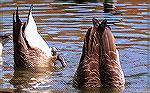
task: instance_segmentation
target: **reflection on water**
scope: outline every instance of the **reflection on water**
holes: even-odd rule
[[[12,34],[12,15],[17,6],[19,6],[20,16],[22,21],[26,21],[28,11],[30,4],[34,4],[33,15],[35,20],[38,27],[38,30],[42,37],[45,39],[49,46],[54,46],[58,48],[61,54],[63,54],[68,65],[65,69],[55,69],[45,70],[38,72],[34,73],[30,71],[26,70],[14,70],[13,65],[13,50],[12,39],[7,42],[4,46],[3,54],[2,56],[3,60],[0,64],[0,90],[7,90],[19,92],[22,91],[31,92],[40,92],[38,93],[47,92],[57,93],[62,92],[66,93],[75,92],[75,93],[80,92],[72,87],[72,79],[78,65],[79,60],[81,55],[84,36],[87,30],[92,24],[91,19],[94,17],[98,18],[100,21],[106,18],[108,21],[116,38],[116,43],[120,54],[120,58],[122,67],[125,74],[126,82],[125,88],[123,92],[125,93],[127,92],[146,91],[150,90],[149,81],[150,81],[149,72],[148,54],[149,42],[150,40],[148,36],[150,29],[148,26],[150,23],[149,18],[150,12],[148,9],[148,0],[138,0],[134,1],[124,0],[119,0],[115,5],[117,10],[121,12],[120,14],[103,13],[103,4],[102,0],[91,0],[87,1],[77,0],[72,1],[70,0],[41,0],[19,1],[13,0],[15,1],[2,0],[2,5],[0,9],[1,14],[0,16],[3,17],[0,22],[1,26],[0,35],[8,34]]]
[[[41,84],[44,84],[53,82],[54,81],[50,79],[46,80],[46,76],[47,77],[52,75],[52,68],[42,68],[36,69],[37,68],[33,69],[14,69],[14,72],[13,77],[10,81],[10,83],[14,85],[16,87],[14,88],[21,89],[30,89],[37,88],[35,87]]]

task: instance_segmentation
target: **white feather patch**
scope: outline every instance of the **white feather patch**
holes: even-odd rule
[[[117,61],[119,61],[119,53],[117,49],[116,49]]]
[[[35,47],[40,49],[44,52],[45,52],[47,56],[52,56],[51,49],[52,48],[49,48],[47,44],[40,35],[37,31],[37,27],[35,22],[32,16],[32,13],[30,13],[28,23],[25,29],[25,36],[28,42],[31,47]]]
[[[119,63],[121,73],[122,79],[125,84],[125,81],[124,74],[121,68],[121,63],[120,65]],[[120,63],[119,58],[119,53],[117,49],[116,49],[117,61]]]
[[[3,47],[2,43],[0,43],[0,57],[2,55],[2,51]]]

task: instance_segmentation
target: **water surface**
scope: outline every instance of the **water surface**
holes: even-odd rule
[[[65,69],[62,68],[58,65],[55,69],[44,70],[37,72],[25,71],[21,70],[16,72],[13,68],[13,49],[12,38],[4,45],[3,55],[2,56],[3,60],[0,64],[0,90],[4,90],[20,92],[40,92],[38,93],[47,92],[68,93],[72,92],[75,93],[80,92],[72,87],[72,79],[75,72],[77,68],[79,60],[81,55],[84,37],[87,30],[92,24],[91,19],[94,17],[100,20],[107,19],[114,35],[116,39],[116,43],[120,54],[121,65],[125,75],[126,83],[123,93],[132,92],[139,92],[150,91],[150,66],[148,62],[149,46],[149,42],[150,40],[148,36],[150,31],[149,24],[150,13],[148,0],[135,0],[131,1],[127,0],[119,0],[115,5],[117,10],[121,12],[121,14],[114,15],[109,13],[103,13],[103,3],[101,0],[97,1],[94,0],[90,2],[84,2],[84,1],[79,3],[78,0],[73,1],[69,0],[68,1],[62,0],[33,0],[29,1],[7,0],[2,0],[1,2],[2,4],[0,10],[1,14],[0,27],[1,25],[0,35],[8,34],[12,35],[12,13],[16,10],[16,6],[19,6],[19,10],[20,16],[22,21],[26,21],[29,8],[30,4],[34,4],[33,15],[35,20],[38,27],[38,30],[42,37],[45,39],[49,46],[54,46],[59,49],[59,53],[63,55],[68,65]],[[14,72],[17,76],[13,85],[10,83],[14,76],[15,78]]]

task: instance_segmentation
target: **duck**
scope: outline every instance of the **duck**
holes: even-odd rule
[[[33,4],[32,6],[31,4],[28,15],[27,22],[22,22],[19,17],[18,8],[18,6],[16,12],[13,13],[13,37],[14,55],[14,67],[17,68],[38,68],[42,67],[46,68],[47,67],[54,66],[55,63],[58,59],[62,65],[62,67],[65,67],[66,65],[66,63],[63,56],[57,54],[57,50],[56,47],[49,47],[48,45],[40,35],[37,30],[37,27],[34,19],[32,15]]]
[[[73,78],[73,87],[77,88],[78,89],[85,89],[102,88],[119,89],[123,89],[125,82],[124,74],[122,68],[121,69],[121,64],[119,60],[119,53],[116,47],[115,43],[115,39],[113,34],[112,34],[110,26],[107,25],[107,21],[106,19],[101,22],[95,18],[92,19],[93,25],[93,27],[90,27],[86,33],[83,46],[82,53],[78,67]]]

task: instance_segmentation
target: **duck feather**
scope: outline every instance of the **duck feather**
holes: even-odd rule
[[[88,30],[85,37],[84,42],[81,58],[76,72],[73,81],[73,86],[76,88],[96,88],[105,87],[112,88],[116,88],[121,89],[119,88],[123,87],[125,81],[124,80],[124,76],[121,67],[120,63],[119,58],[118,50],[116,49],[115,40],[115,39],[111,31],[110,27],[107,26],[107,20],[103,20],[100,25],[97,19],[93,19],[93,24],[94,26],[88,29]],[[97,25],[98,23],[98,27]]]
[[[30,8],[28,18],[27,24],[26,22],[21,22],[21,21],[19,17],[18,10],[18,6],[16,13],[15,13],[13,13],[13,34],[14,52],[14,57],[15,67],[20,68],[24,67],[27,68],[47,67],[54,65],[53,64],[56,60],[60,60],[63,65],[62,66],[64,67],[65,62],[63,58],[62,57],[60,58],[55,52],[55,54],[53,57],[52,54],[56,51],[52,51],[51,47],[50,49],[47,44],[39,34],[37,31],[37,28],[34,20],[32,16],[32,11],[33,4]],[[16,21],[15,19],[15,15],[16,14]]]

